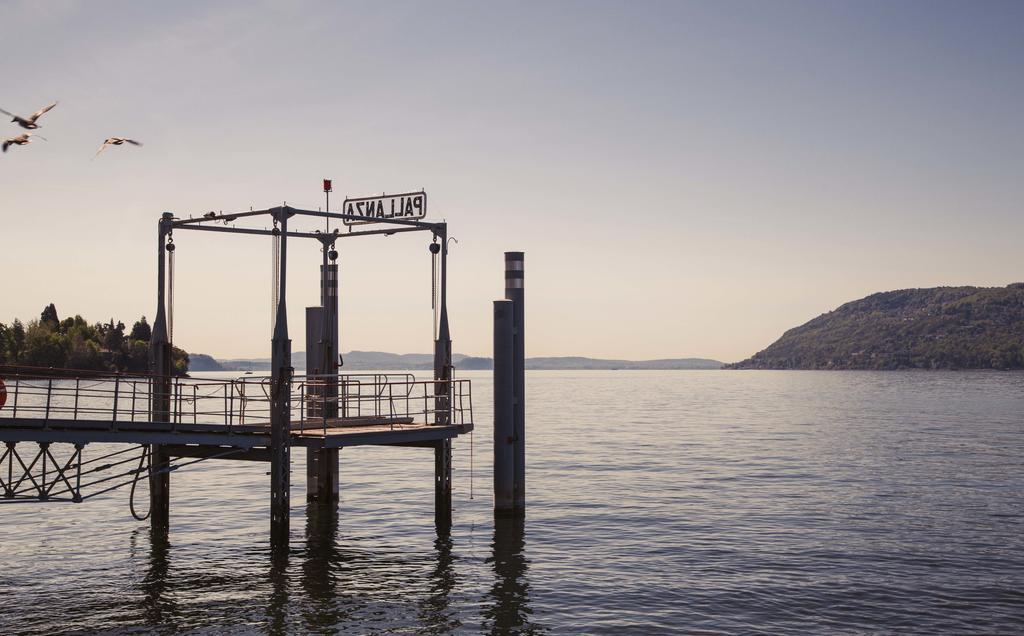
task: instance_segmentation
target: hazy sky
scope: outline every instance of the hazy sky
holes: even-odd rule
[[[942,285],[1004,285],[1024,278],[1024,2],[797,2],[279,3],[37,2],[0,2],[0,108],[26,114],[58,98],[61,104],[42,119],[44,140],[0,155],[0,322],[36,317],[47,302],[92,320],[154,316],[156,220],[165,209],[183,216],[288,204],[321,206],[320,179],[334,178],[333,204],[348,196],[427,189],[432,218],[446,218],[459,242],[451,249],[451,321],[456,352],[491,354],[491,300],[503,295],[503,250],[525,250],[529,354],[639,358],[700,356],[732,361],[748,356],[799,323],[873,291]],[[226,356],[269,356],[270,242],[258,237],[178,233],[175,343],[191,351]],[[430,261],[425,234],[341,241],[342,350],[430,351]],[[318,244],[292,242],[288,297],[294,349],[302,349],[302,307],[317,303]],[[146,146],[113,148],[89,161],[104,137],[135,136]]]

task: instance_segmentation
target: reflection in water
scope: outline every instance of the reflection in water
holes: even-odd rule
[[[312,505],[307,510],[304,547],[298,544],[291,550],[274,550],[268,545],[230,551],[200,566],[181,570],[180,562],[187,561],[192,546],[178,546],[173,557],[180,567],[170,568],[171,546],[166,536],[140,529],[133,534],[132,544],[149,547],[138,585],[141,596],[141,616],[136,614],[141,624],[175,630],[217,625],[260,625],[260,630],[270,634],[405,629],[426,634],[446,634],[466,630],[466,587],[473,579],[465,575],[475,560],[462,558],[451,536],[437,536],[432,550],[405,552],[380,547],[369,550],[346,546],[352,540],[340,535],[338,510]],[[479,623],[481,631],[494,634],[544,632],[544,628],[532,622],[523,520],[496,519],[491,554],[487,561],[493,572],[493,582],[480,603]],[[192,604],[180,605],[181,598],[202,598],[208,607],[220,605],[215,614],[201,615]]]
[[[270,561],[270,568],[268,578],[271,585],[269,600],[267,604],[267,632],[274,634],[286,633],[287,615],[289,594],[287,570],[289,558],[289,551],[284,549],[270,549],[268,554]]]
[[[434,543],[437,561],[429,576],[429,592],[420,603],[418,615],[422,633],[435,634],[446,634],[458,628],[462,625],[455,611],[451,609],[451,594],[457,583],[457,579],[453,566],[455,558],[452,553],[452,541],[450,536],[440,536]]]
[[[142,592],[142,609],[145,622],[150,625],[159,625],[164,626],[173,625],[173,619],[177,609],[172,595],[167,593],[169,542],[167,535],[161,531],[155,533],[148,529],[139,529],[132,534],[132,540],[133,546],[140,535],[148,536],[150,547],[150,554],[146,573],[139,585]]]
[[[496,578],[485,602],[483,630],[495,634],[517,633],[526,634],[544,633],[543,627],[530,622],[532,611],[529,605],[529,586],[527,578],[528,561],[525,556],[524,519],[496,518],[491,562]]]
[[[543,535],[532,518],[525,553],[522,523],[494,519],[490,501],[460,501],[450,543],[436,540],[426,457],[411,465],[407,449],[369,449],[352,479],[340,522],[308,523],[296,505],[291,556],[272,565],[268,541],[267,481],[262,468],[238,461],[209,461],[174,478],[170,542],[132,524],[123,497],[98,497],[83,505],[0,505],[0,633],[46,636],[55,633],[270,633],[414,634],[421,630],[466,633],[668,633],[698,624],[709,633],[814,634],[842,630],[887,634],[910,624],[917,633],[1021,633],[1024,580],[1022,560],[1024,374],[933,374],[774,372],[769,374],[587,371],[530,375],[534,442],[531,506],[544,515]],[[645,408],[608,427],[608,397],[625,393]],[[490,449],[478,444],[478,470],[489,471]]]
[[[336,505],[325,506],[314,502],[308,505],[306,511],[306,553],[302,565],[301,584],[310,605],[303,611],[305,629],[313,631],[329,630],[349,620],[352,603],[348,597],[352,590],[338,589],[337,575],[344,561],[344,556],[338,548],[338,511]]]

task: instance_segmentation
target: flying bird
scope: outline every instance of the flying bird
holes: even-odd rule
[[[16,123],[25,129],[32,130],[40,128],[40,126],[36,123],[39,118],[57,105],[58,101],[51,104],[37,111],[27,118],[22,117],[1,109],[0,112],[12,117],[11,121]]]
[[[25,145],[31,142],[32,133],[24,133],[16,137],[6,139],[2,143],[2,150],[5,154],[11,145]],[[38,138],[45,140],[45,138],[37,135]]]
[[[128,143],[137,146],[142,146],[142,143],[134,140],[122,137],[110,137],[104,141],[94,157],[99,155],[106,147],[115,145],[119,146]]]

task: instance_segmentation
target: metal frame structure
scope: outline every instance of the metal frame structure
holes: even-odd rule
[[[280,256],[276,279],[278,283],[276,315],[272,339],[270,397],[271,541],[274,546],[287,545],[289,532],[291,383],[294,373],[291,363],[291,344],[288,331],[286,297],[288,238],[311,239],[321,242],[324,253],[322,283],[326,302],[328,251],[338,239],[412,232],[430,232],[440,245],[440,304],[437,336],[434,345],[434,426],[450,425],[452,353],[447,307],[447,265],[448,243],[447,224],[407,219],[374,219],[387,228],[356,230],[350,225],[347,232],[294,231],[287,228],[292,217],[365,222],[366,218],[347,214],[300,209],[284,205],[263,210],[224,214],[211,213],[198,218],[180,219],[169,213],[163,213],[158,226],[158,305],[151,338],[151,364],[155,378],[152,401],[151,422],[171,422],[172,383],[171,348],[167,324],[167,253],[173,251],[173,231],[203,231],[277,237],[280,242]],[[169,524],[169,452],[163,445],[154,443],[151,447],[152,472],[149,476],[153,530],[166,532]],[[451,437],[445,437],[432,442],[435,452],[435,521],[439,532],[447,533],[451,523]],[[238,220],[270,217],[274,229],[232,226]],[[328,313],[327,318],[336,321],[338,316]]]
[[[288,229],[294,217],[366,221],[364,217],[281,206],[264,210],[181,219],[165,212],[158,221],[157,308],[150,338],[150,373],[118,373],[0,366],[0,374],[7,379],[10,400],[0,413],[0,503],[80,501],[129,485],[133,504],[136,486],[148,480],[151,528],[160,536],[169,530],[170,472],[202,460],[227,459],[270,462],[271,487],[271,546],[288,546],[291,446],[303,447],[316,464],[306,474],[315,487],[318,505],[337,502],[338,449],[362,444],[433,448],[435,456],[435,525],[442,536],[451,528],[452,439],[474,429],[470,380],[452,379],[451,341],[447,309],[447,224],[419,220],[375,219],[381,228],[307,232]],[[275,305],[270,377],[227,379],[182,379],[173,375],[170,329],[173,318],[173,232],[204,231],[278,237],[280,258],[275,259]],[[408,374],[339,374],[336,364],[337,332],[335,243],[340,238],[430,231],[435,265],[440,264],[439,291],[435,313],[434,370],[432,379],[418,380]],[[308,368],[304,377],[292,369],[286,298],[288,238],[310,238],[322,244],[321,302],[319,323],[321,368]],[[123,449],[86,459],[84,451],[93,443],[124,445]],[[273,230],[233,225],[237,220],[271,218]]]

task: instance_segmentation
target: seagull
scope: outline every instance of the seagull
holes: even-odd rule
[[[25,145],[31,142],[32,133],[24,133],[16,137],[6,139],[2,143],[2,150],[5,154],[11,145]],[[45,140],[42,136],[35,135],[39,138]]]
[[[23,128],[30,130],[38,129],[40,127],[36,122],[41,116],[56,106],[58,102],[55,102],[37,111],[27,118],[24,118],[4,110],[0,109],[1,112],[13,118],[11,121],[16,123]]]
[[[107,146],[117,145],[118,146],[127,143],[137,146],[142,146],[142,143],[134,140],[122,137],[111,137],[106,139],[99,149],[94,157],[99,155]]]

